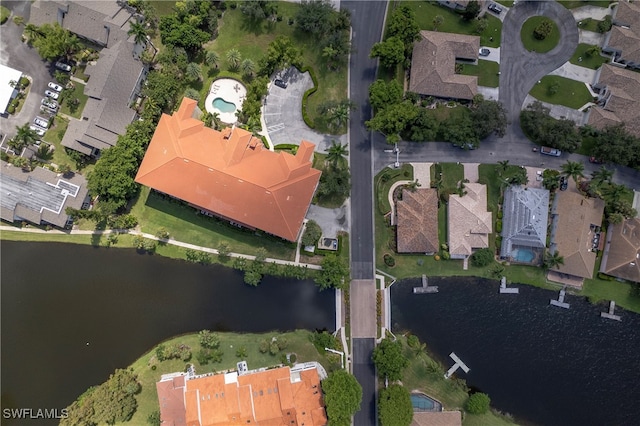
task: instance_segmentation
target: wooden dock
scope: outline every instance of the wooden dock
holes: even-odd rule
[[[554,306],[560,307],[565,309],[569,309],[570,307],[569,303],[564,302],[566,292],[564,287],[561,291],[560,289],[559,297],[558,300],[550,300],[550,304]]]
[[[422,278],[422,286],[420,287],[414,287],[413,289],[413,293],[416,294],[433,293],[437,293],[438,291],[438,287],[436,286],[429,286],[428,283],[428,278],[423,273]]]
[[[500,291],[499,289],[500,294],[519,294],[519,289],[517,288],[509,288],[505,285],[507,285],[506,281],[506,277],[503,276],[501,280]]]
[[[609,310],[608,312],[601,312],[601,317],[618,321],[621,321],[621,316],[617,315],[614,314],[615,308],[615,301],[611,300]]]
[[[453,366],[447,371],[444,377],[448,379],[458,368],[461,368],[467,374],[470,370],[462,360],[453,352],[449,355],[454,361],[455,362]]]

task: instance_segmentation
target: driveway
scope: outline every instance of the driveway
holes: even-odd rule
[[[570,59],[578,44],[578,31],[575,20],[570,11],[558,3],[554,2],[518,2],[507,14],[503,22],[501,50],[501,74],[499,90],[499,97],[508,114],[509,124],[504,141],[508,142],[514,138],[520,138],[524,137],[519,125],[519,115],[527,94],[538,80],[561,66]],[[551,19],[558,25],[561,35],[558,45],[551,51],[543,54],[528,51],[521,42],[520,30],[527,19],[537,15],[542,15]]]
[[[309,208],[306,218],[310,220],[314,220],[320,227],[324,237],[329,237],[333,238],[337,237],[338,232],[349,232],[348,213],[348,206],[345,202],[340,208],[333,209],[322,207],[312,204]]]
[[[548,74],[552,75],[556,75],[583,82],[587,84],[595,84],[596,80],[597,70],[595,70],[575,65],[567,61],[565,64],[553,71]]]
[[[22,42],[21,38],[23,27],[15,24],[11,17],[5,24],[0,27],[1,34],[0,41],[0,63],[18,70],[31,77],[32,81],[29,93],[19,113],[14,115],[0,116],[0,127],[9,139],[16,134],[16,127],[31,121],[40,111],[40,102],[47,87],[47,83],[52,80],[53,66],[42,59],[35,49]],[[30,2],[2,2],[3,5],[11,10],[13,15],[23,16],[26,20],[30,14]]]
[[[496,48],[484,46],[481,46],[481,48],[489,49],[490,53],[488,56],[479,56],[479,59],[491,61],[495,62],[500,63],[500,47]]]
[[[571,12],[574,17],[576,22],[590,18],[597,20],[602,20],[608,15],[612,14],[612,8],[605,8],[594,6],[583,6],[581,7],[572,9]]]
[[[577,126],[582,126],[586,120],[586,113],[581,111],[564,106],[551,104],[544,102],[540,102],[550,110],[549,115],[557,119],[567,118],[575,122]],[[537,99],[530,95],[526,96],[524,105],[526,106],[536,101]]]
[[[263,116],[270,139],[275,145],[282,144],[299,144],[303,139],[316,144],[316,151],[325,152],[331,144],[332,139],[344,144],[348,143],[346,135],[337,136],[321,134],[308,127],[302,118],[302,99],[305,92],[313,86],[313,82],[308,72],[300,73],[294,66],[276,76],[287,83],[286,89],[277,86],[272,82],[268,90],[263,111]]]

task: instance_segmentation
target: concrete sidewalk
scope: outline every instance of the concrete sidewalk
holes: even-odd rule
[[[590,18],[597,20],[602,20],[608,15],[612,14],[611,8],[605,8],[594,6],[583,6],[571,10],[576,22]]]
[[[565,64],[550,73],[550,75],[555,75],[583,82],[589,84],[594,84],[596,79],[597,71],[592,69],[576,65],[575,65],[567,61]]]
[[[486,100],[498,100],[499,98],[499,89],[498,87],[492,88],[494,87],[478,86],[478,93],[483,95]]]

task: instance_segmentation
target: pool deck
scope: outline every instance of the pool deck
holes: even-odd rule
[[[235,124],[237,121],[236,112],[237,111],[242,109],[242,105],[246,96],[246,88],[240,81],[228,78],[223,78],[213,81],[208,95],[205,101],[205,107],[207,111],[212,114],[217,113],[221,121],[226,124]],[[236,107],[236,111],[229,112],[223,112],[213,106],[213,102],[216,98],[220,98],[229,103],[233,103]]]

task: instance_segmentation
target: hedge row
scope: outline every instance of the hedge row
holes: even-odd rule
[[[318,85],[316,76],[314,70],[310,66],[306,66],[299,70],[302,74],[303,73],[308,71],[312,79],[314,86],[315,87],[311,88],[304,93],[302,101],[302,114],[305,124],[311,128],[315,128],[313,121],[309,117],[307,111],[307,100],[309,96],[317,91]]]

